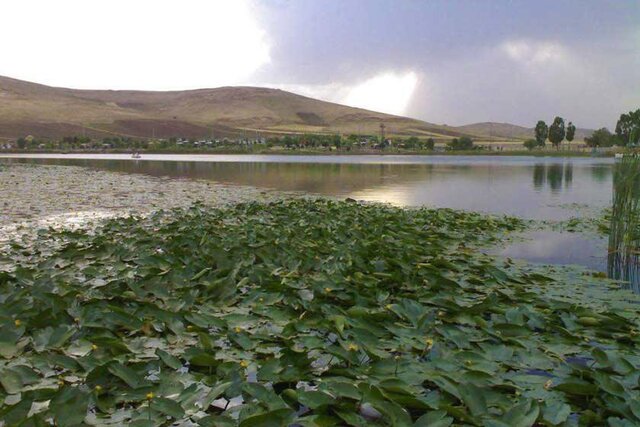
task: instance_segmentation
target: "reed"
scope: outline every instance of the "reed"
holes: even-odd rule
[[[609,239],[608,272],[610,277],[619,280],[627,281],[636,292],[640,292],[640,157],[634,156],[625,156],[617,162],[614,168],[611,222]]]

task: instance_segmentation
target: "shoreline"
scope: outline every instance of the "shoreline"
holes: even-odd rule
[[[592,156],[591,151],[543,151],[512,150],[504,151],[479,150],[441,151],[417,151],[399,150],[395,151],[367,150],[354,150],[350,151],[342,150],[225,150],[139,150],[122,149],[122,150],[13,150],[0,150],[0,159],[4,154],[15,155],[32,155],[47,154],[52,155],[75,154],[124,154],[131,155],[135,150],[142,155],[148,154],[185,155],[232,155],[299,156],[421,156],[429,157],[434,156],[474,156],[483,157],[487,156],[506,157],[512,156],[527,157],[614,157],[615,152],[600,153],[596,156]]]

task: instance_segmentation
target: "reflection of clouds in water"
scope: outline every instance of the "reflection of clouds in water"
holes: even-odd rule
[[[594,236],[590,238],[584,234],[548,231],[534,231],[521,235],[526,240],[513,242],[495,253],[501,256],[527,260],[533,262],[547,264],[577,264],[604,271],[606,267],[607,244],[605,239]]]
[[[610,177],[603,171],[611,169],[611,160],[580,158],[573,159],[481,156],[404,156],[400,155],[378,156],[373,155],[339,156],[193,155],[178,156],[144,154],[145,161],[134,161],[108,154],[109,159],[90,159],[85,154],[82,160],[70,160],[72,164],[101,168],[123,172],[175,178],[203,179],[231,184],[238,184],[285,191],[301,191],[322,195],[359,198],[367,200],[393,203],[400,206],[420,206],[445,207],[519,216],[535,219],[567,219],[574,215],[572,211],[558,205],[585,204],[600,209],[610,203]],[[43,160],[47,162],[61,162],[61,160]]]
[[[376,189],[359,191],[352,193],[348,196],[356,200],[362,200],[372,202],[379,202],[388,203],[397,206],[410,206],[415,204],[413,200],[411,200],[409,192],[403,190],[403,188],[397,187],[381,187]]]

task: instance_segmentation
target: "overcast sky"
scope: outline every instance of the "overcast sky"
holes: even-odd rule
[[[335,102],[419,118],[430,122],[457,125],[482,121],[499,121],[531,126],[540,118],[549,121],[558,114],[582,127],[614,127],[619,113],[640,107],[640,0],[492,0],[231,0],[1,0],[0,5],[0,74],[51,85],[79,88],[168,90],[235,85],[251,85],[277,87]]]

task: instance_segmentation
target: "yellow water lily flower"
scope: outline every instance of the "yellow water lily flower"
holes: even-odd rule
[[[547,390],[551,388],[553,384],[553,382],[550,378],[549,380],[545,382],[544,387]]]
[[[20,319],[16,319],[14,322],[15,326],[17,327],[21,326],[21,321]]]
[[[331,288],[328,287],[324,288],[324,289],[326,293],[330,293],[332,290]]]
[[[102,387],[100,385],[96,385],[95,387],[95,391],[98,392],[102,391]]]
[[[155,396],[153,392],[150,392],[146,394],[146,399],[148,400],[152,400]]]
[[[238,333],[242,332],[242,328],[238,327],[235,327],[234,330],[237,334]]]
[[[348,351],[358,351],[359,349],[358,345],[351,343],[347,346]]]
[[[98,349],[98,346],[94,344],[91,345],[92,350],[94,350],[94,351]]]
[[[243,368],[245,368],[249,366],[249,363],[246,361],[244,360],[240,362],[240,366]]]

